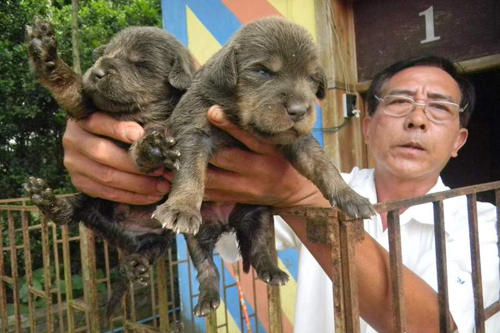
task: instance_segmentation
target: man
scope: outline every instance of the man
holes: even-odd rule
[[[457,72],[453,64],[443,58],[425,57],[400,62],[383,71],[374,79],[367,96],[368,114],[363,121],[364,137],[375,161],[375,169],[355,170],[343,177],[357,192],[375,202],[408,198],[448,189],[438,176],[450,158],[455,156],[466,141],[468,133],[466,128],[474,103],[473,89]],[[247,135],[225,120],[220,109],[212,108],[209,112],[209,119],[245,144],[250,151],[232,149],[215,156],[211,163],[220,168],[210,172],[205,199],[242,202],[278,206],[294,206],[303,205],[320,207],[329,205],[315,186],[295,171],[272,146]],[[91,132],[130,142],[140,135],[141,129],[131,123],[119,124],[94,114],[89,120],[77,123],[69,122],[64,139],[66,165],[76,186],[87,193],[113,200],[139,204],[151,203],[168,190],[168,184],[137,173],[126,155],[95,136]],[[438,332],[439,328],[432,204],[409,208],[400,215],[404,271],[407,332]],[[300,251],[295,332],[333,332],[332,283],[328,277],[330,259],[323,249],[307,242],[304,225],[291,220],[286,222],[276,217],[277,247],[298,247]],[[372,326],[362,323],[362,332],[392,331],[392,318],[386,214],[365,221],[365,239],[356,246],[356,263],[359,285],[359,300],[361,317]],[[474,323],[471,272],[468,245],[467,211],[464,197],[445,201],[446,240],[450,302],[452,325],[462,332],[472,332]],[[485,307],[499,298],[499,278],[495,207],[485,204],[478,204],[484,298]],[[229,258],[237,252],[233,240],[225,238],[218,248],[223,257]],[[487,322],[487,331],[493,332],[500,327],[499,315]],[[126,139],[124,129],[138,132],[135,137]],[[78,145],[84,140],[89,140],[91,147]],[[111,131],[105,128],[110,123]]]

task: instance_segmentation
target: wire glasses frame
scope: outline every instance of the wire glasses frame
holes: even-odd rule
[[[395,95],[388,95],[383,98],[381,98],[375,95],[374,97],[384,106],[383,112],[389,116],[398,117],[405,117],[415,110],[417,106],[422,107],[428,119],[437,123],[443,123],[452,121],[462,112],[467,108],[467,105],[462,108],[457,103],[446,101],[429,101],[426,103],[417,103],[413,98],[405,96]]]

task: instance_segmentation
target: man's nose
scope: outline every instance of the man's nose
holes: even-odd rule
[[[408,129],[414,129],[419,128],[424,131],[428,130],[428,126],[429,120],[425,112],[425,106],[417,105],[415,105],[415,109],[406,117],[405,123],[405,127]]]

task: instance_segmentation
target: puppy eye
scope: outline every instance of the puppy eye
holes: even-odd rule
[[[256,72],[263,77],[267,79],[270,79],[273,75],[273,73],[265,68],[259,68],[255,70],[257,71]]]

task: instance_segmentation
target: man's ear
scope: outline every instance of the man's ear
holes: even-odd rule
[[[316,93],[316,97],[320,100],[324,99],[325,95],[326,97],[326,92],[328,84],[328,82],[323,68],[322,67],[318,67],[319,84],[318,89]]]
[[[451,157],[455,158],[456,157],[458,156],[458,152],[464,144],[465,144],[468,137],[468,130],[465,128],[461,128],[458,133],[454,144],[452,154],[451,152]]]
[[[236,54],[237,44],[231,43],[220,50],[216,55],[214,61],[210,67],[210,72],[209,79],[212,84],[219,89],[224,90],[231,90],[235,88],[237,84],[237,78],[238,74],[237,65]]]
[[[182,91],[186,91],[190,87],[192,79],[195,69],[191,59],[187,59],[181,56],[177,56],[173,64],[170,72],[168,78],[169,83],[175,88]]]
[[[92,59],[94,62],[98,60],[104,53],[107,46],[107,44],[103,45],[102,45],[94,49],[92,53]]]

